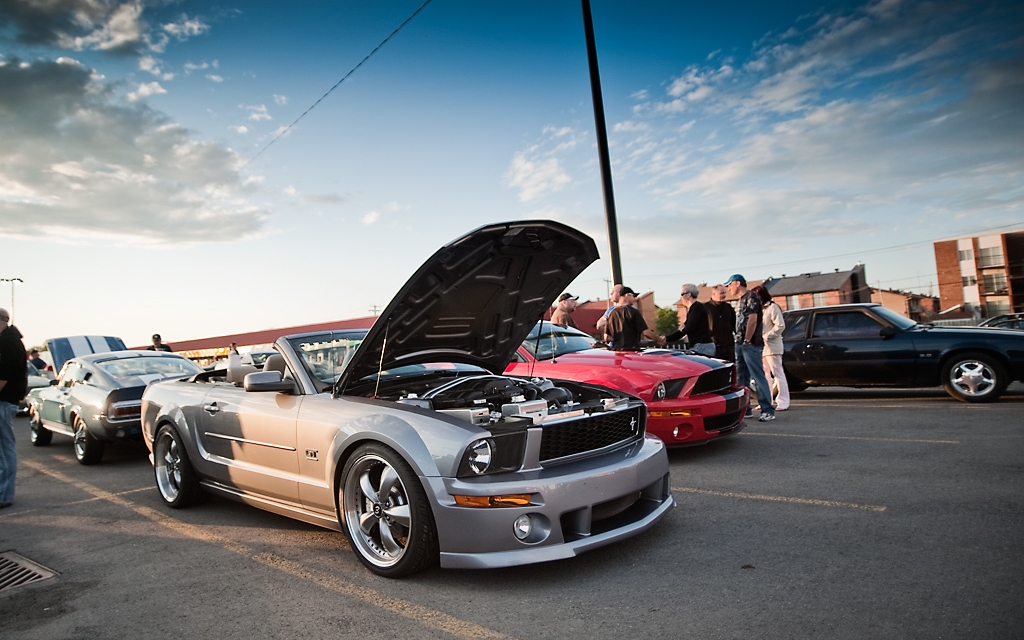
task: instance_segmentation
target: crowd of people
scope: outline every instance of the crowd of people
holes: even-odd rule
[[[760,285],[748,289],[746,279],[740,274],[733,274],[723,283],[712,287],[710,301],[703,303],[698,300],[700,288],[692,283],[682,284],[679,304],[687,309],[685,319],[678,330],[666,336],[655,335],[636,306],[637,294],[629,287],[617,283],[611,290],[609,307],[595,325],[597,334],[602,335],[609,349],[620,351],[637,351],[646,340],[658,346],[687,340],[689,349],[701,355],[735,362],[738,381],[755,391],[760,422],[774,421],[776,412],[787,410],[790,404],[790,395],[782,363],[785,322],[782,310],[765,287]],[[563,292],[551,317],[551,323],[565,327],[579,328],[571,316],[577,307],[578,297]],[[746,416],[753,417],[753,401]],[[730,297],[737,299],[735,307],[726,299]]]

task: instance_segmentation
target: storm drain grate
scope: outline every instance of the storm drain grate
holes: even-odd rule
[[[0,553],[0,592],[23,585],[47,579],[55,576],[58,574],[13,552]]]

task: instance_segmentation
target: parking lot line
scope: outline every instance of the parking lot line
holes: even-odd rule
[[[890,442],[922,443],[931,444],[960,444],[960,441],[954,440],[907,439],[863,437],[822,435],[812,434],[798,434],[762,432],[746,430],[743,435],[760,436],[802,438],[836,439],[843,440],[871,441]]]
[[[846,502],[799,498],[780,496],[774,496],[733,492],[724,492],[688,487],[671,487],[672,491],[724,497],[789,503],[836,508],[846,508],[878,512],[885,512],[886,506],[867,505]]]
[[[70,477],[61,472],[30,460],[21,463],[54,479],[76,487],[99,499],[118,505],[187,537],[214,544],[259,563],[313,583],[340,594],[355,598],[371,605],[459,638],[515,640],[513,638],[478,625],[414,603],[386,596],[375,590],[357,585],[330,574],[305,567],[283,557],[270,553],[255,553],[252,549],[195,526],[177,520],[151,508],[133,503],[117,494]]]

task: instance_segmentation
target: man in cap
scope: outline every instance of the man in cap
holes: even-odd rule
[[[611,312],[614,310],[618,303],[623,286],[620,284],[615,284],[610,291],[610,299],[611,304],[600,319],[596,323],[596,329],[599,334],[603,334],[608,341],[608,335],[606,330],[607,320]]]
[[[0,509],[11,506],[14,496],[17,459],[15,446],[14,419],[21,401],[27,393],[27,356],[20,331],[14,326],[9,324],[10,316],[7,310],[0,308]]]
[[[697,300],[700,291],[696,284],[687,283],[682,286],[680,303],[687,308],[687,312],[683,327],[666,337],[666,342],[676,342],[687,336],[689,340],[690,349],[704,356],[713,357],[715,353],[715,345],[712,338],[707,308]]]
[[[152,345],[146,348],[148,350],[168,352],[172,352],[172,348],[168,345],[163,343],[160,334],[152,334]]]
[[[552,313],[551,322],[556,325],[563,327],[579,328],[571,316],[571,314],[576,310],[578,297],[573,296],[567,292],[559,296],[555,311]]]
[[[636,293],[629,287],[622,287],[618,302],[609,315],[605,331],[611,338],[610,348],[617,351],[640,351],[641,337],[646,337],[657,344],[663,346],[666,338],[656,336],[653,331],[649,329],[642,315],[634,306],[636,299]]]
[[[720,284],[712,288],[711,300],[706,305],[709,316],[713,341],[716,347],[715,354],[716,358],[733,362],[735,358],[735,334],[736,320],[735,311],[730,303],[726,301],[727,294],[726,287]]]
[[[747,289],[747,282],[741,274],[733,274],[725,283],[729,293],[739,297],[736,313],[735,349],[737,369],[737,378],[740,383],[749,386],[752,378],[756,387],[756,392],[761,413],[759,422],[768,422],[775,419],[775,410],[772,404],[771,387],[764,374],[762,356],[764,343],[762,333],[762,303],[759,297]],[[752,413],[748,413],[748,417],[752,417]]]

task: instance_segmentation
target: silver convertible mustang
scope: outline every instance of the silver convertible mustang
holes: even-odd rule
[[[566,558],[637,534],[654,525],[674,505],[664,444],[645,434],[645,403],[621,392],[575,382],[501,375],[532,327],[563,289],[598,256],[596,246],[588,236],[553,221],[528,221],[485,226],[443,247],[409,280],[369,331],[338,331],[280,337],[262,372],[253,367],[204,372],[188,379],[151,385],[143,397],[143,436],[150,449],[160,496],[171,508],[186,507],[210,492],[345,533],[358,558],[370,571],[389,578],[406,575],[437,563],[450,568],[491,568]]]

